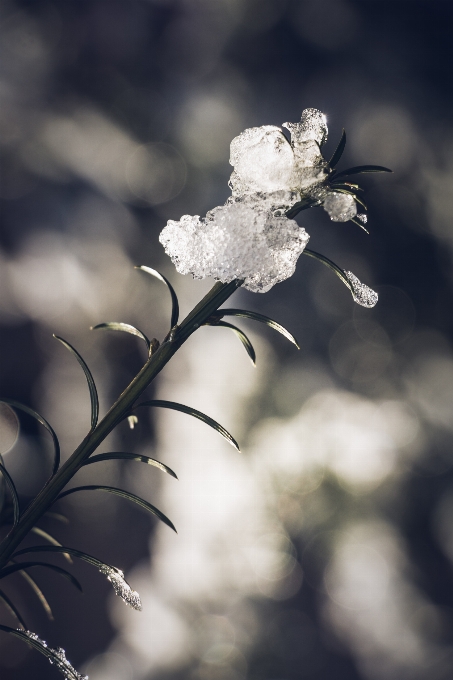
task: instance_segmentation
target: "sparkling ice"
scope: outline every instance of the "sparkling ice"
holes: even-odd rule
[[[358,214],[353,196],[333,191],[326,182],[330,169],[319,148],[326,142],[328,132],[326,118],[319,110],[310,108],[303,110],[300,123],[283,123],[292,135],[290,144],[280,127],[270,125],[246,129],[231,141],[230,162],[234,169],[229,182],[232,193],[225,205],[214,208],[205,217],[184,215],[179,221],[169,220],[159,239],[180,274],[191,274],[198,279],[211,277],[225,283],[238,279],[244,281],[244,287],[254,292],[265,292],[294,273],[297,260],[307,244],[309,236],[296,222],[287,218],[285,213],[298,202],[309,198],[312,205],[323,205],[333,221],[346,221]]]
[[[357,207],[355,199],[352,195],[338,192],[332,192],[327,195],[324,201],[323,207],[328,213],[332,221],[339,222],[345,222],[356,216],[357,212]]]
[[[232,202],[216,208],[209,212],[205,218],[185,215],[178,222],[170,220],[160,235],[160,240],[179,273],[184,274],[190,273],[196,278],[212,277],[225,283],[238,279],[244,279],[244,287],[254,292],[266,292],[275,284],[286,279],[294,273],[297,260],[307,244],[309,236],[294,220],[273,216],[268,210],[257,210],[254,202]]]
[[[78,673],[71,663],[67,660],[65,650],[61,647],[54,649],[50,648],[46,642],[38,637],[38,635],[30,631],[22,631],[20,632],[24,632],[29,638],[38,642],[44,647],[48,649],[57,658],[49,658],[49,662],[57,667],[61,671],[65,678],[65,680],[89,680],[87,676],[82,675]]]
[[[364,307],[371,308],[375,306],[378,301],[378,293],[373,290],[364,284],[351,272],[345,271],[344,273],[351,286],[353,298],[355,302]]]
[[[139,611],[142,611],[142,605],[139,594],[135,591],[133,591],[127,582],[124,577],[124,573],[119,569],[112,567],[105,566],[100,569],[100,572],[105,575],[112,584],[115,592],[126,604]]]

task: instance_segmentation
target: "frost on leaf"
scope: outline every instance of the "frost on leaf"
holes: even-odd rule
[[[178,272],[182,274],[190,273],[197,279],[212,277],[225,283],[238,279],[244,279],[244,287],[254,292],[266,292],[275,284],[288,278],[294,273],[297,260],[307,244],[309,236],[295,221],[272,215],[265,200],[260,206],[254,199],[241,202],[231,202],[210,211],[205,218],[185,215],[178,221],[169,221],[160,236],[160,241],[175,265]]]
[[[38,635],[30,631],[20,631],[25,633],[29,638],[38,642],[44,647],[46,648],[54,655],[53,658],[49,658],[49,662],[57,667],[65,677],[65,680],[89,680],[88,677],[79,673],[66,658],[66,654],[64,648],[59,647],[55,649],[50,648],[46,642],[38,637]]]
[[[378,293],[373,290],[364,284],[351,272],[345,271],[344,273],[351,286],[351,291],[355,302],[364,307],[371,308],[377,304],[378,300]]]
[[[132,590],[124,577],[124,573],[119,569],[106,566],[100,569],[100,572],[105,575],[112,584],[116,595],[120,597],[126,604],[138,611],[142,611],[142,604],[138,592]]]
[[[328,213],[332,221],[339,222],[345,222],[356,216],[357,212],[357,206],[353,195],[336,192],[331,192],[325,198],[323,206]]]

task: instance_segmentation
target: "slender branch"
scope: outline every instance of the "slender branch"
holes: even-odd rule
[[[87,435],[68,460],[49,481],[26,509],[17,525],[4,540],[0,546],[0,570],[7,564],[16,548],[36,523],[55,501],[58,495],[82,465],[97,448],[114,428],[127,414],[137,399],[150,384],[175,353],[190,336],[194,332],[207,321],[212,314],[223,304],[242,283],[239,279],[227,284],[216,283],[206,296],[201,300],[180,325],[172,329],[160,347],[156,350],[92,432]]]

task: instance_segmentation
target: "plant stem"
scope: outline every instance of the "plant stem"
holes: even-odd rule
[[[236,280],[228,284],[216,283],[206,296],[196,306],[179,326],[175,327],[162,344],[151,356],[146,363],[99,423],[83,440],[79,446],[59,470],[47,483],[26,509],[18,523],[0,545],[0,570],[8,563],[16,548],[32,528],[55,501],[58,495],[75,474],[84,462],[98,447],[119,422],[124,419],[138,398],[182,345],[232,294],[243,282]]]

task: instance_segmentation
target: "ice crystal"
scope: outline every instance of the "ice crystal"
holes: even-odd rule
[[[65,678],[65,680],[89,680],[87,676],[80,674],[72,665],[68,660],[64,649],[60,647],[53,649],[43,640],[39,638],[37,634],[30,631],[24,631],[20,630],[26,634],[29,638],[38,642],[45,648],[49,650],[53,655],[53,657],[48,657],[50,663],[55,666],[61,671]]]
[[[112,567],[105,566],[100,569],[100,572],[105,575],[112,584],[115,592],[126,604],[139,611],[142,611],[142,604],[138,592],[132,590],[124,577],[124,573],[119,569]]]
[[[378,300],[378,293],[373,290],[364,284],[351,272],[345,271],[344,273],[351,286],[353,298],[355,302],[364,307],[371,308],[377,304]]]
[[[204,217],[184,215],[179,221],[169,220],[159,239],[180,274],[190,274],[199,279],[210,277],[226,283],[236,279],[243,280],[245,288],[255,292],[267,292],[274,284],[289,278],[294,272],[297,260],[307,244],[309,235],[293,221],[286,217],[286,213],[297,204],[304,206],[323,205],[333,221],[347,221],[356,216],[357,206],[353,196],[333,190],[327,182],[331,170],[320,149],[327,139],[328,130],[325,115],[319,110],[310,108],[303,110],[300,122],[283,124],[291,133],[291,142],[287,140],[281,128],[271,125],[248,128],[232,140],[230,150],[230,162],[234,169],[230,177],[229,184],[232,194],[223,206],[216,207]]]
[[[326,117],[321,111],[311,108],[307,108],[302,113],[300,123],[284,123],[283,126],[290,130],[291,134],[292,144],[297,144],[309,141],[315,141],[320,147],[326,142],[328,133]]]
[[[325,199],[323,205],[324,208],[328,213],[332,221],[339,222],[345,222],[356,216],[357,212],[357,206],[354,198],[352,195],[333,191],[328,194]]]
[[[175,265],[178,272],[182,274],[190,273],[196,278],[212,277],[225,283],[238,279],[244,280],[244,287],[254,292],[266,292],[275,284],[288,278],[294,273],[297,260],[307,244],[309,236],[295,221],[283,217],[272,215],[265,200],[261,209],[257,209],[256,200],[228,203],[212,210],[204,217],[184,215],[179,222],[170,220],[160,235],[160,241]]]

